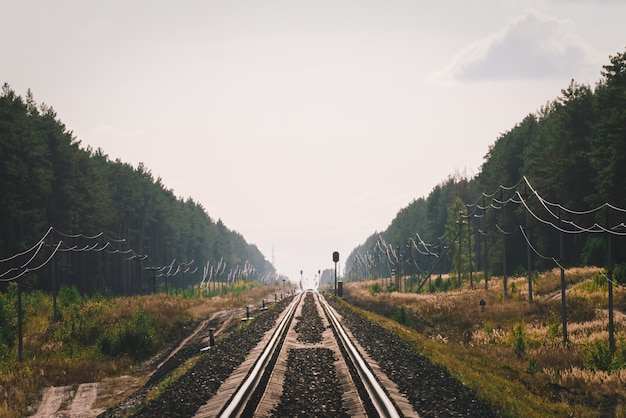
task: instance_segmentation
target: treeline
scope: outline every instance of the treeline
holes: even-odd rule
[[[593,265],[607,265],[610,235],[611,258],[614,263],[626,262],[625,226],[626,217],[622,208],[626,208],[626,53],[618,53],[603,67],[601,79],[594,88],[572,81],[559,97],[526,117],[509,131],[501,135],[489,149],[478,175],[472,178],[454,175],[435,187],[427,197],[417,199],[400,211],[385,231],[374,233],[360,246],[353,250],[347,261],[347,271],[359,276],[385,274],[396,265],[401,266],[401,271],[411,274],[426,273],[441,254],[438,271],[448,272],[459,268],[457,259],[459,242],[471,248],[471,260],[469,250],[460,250],[468,255],[460,269],[485,270],[499,275],[528,270],[529,241],[533,247],[530,253],[532,269],[541,270],[555,267],[555,261],[568,266]]]
[[[33,268],[19,278],[24,284],[37,289],[51,290],[50,276],[53,268],[59,284],[75,285],[82,294],[104,293],[109,294],[143,293],[152,290],[151,273],[145,267],[172,266],[159,273],[171,275],[187,267],[187,284],[200,281],[205,266],[220,266],[224,276],[235,271],[244,272],[251,279],[273,276],[275,270],[255,245],[248,244],[240,234],[227,228],[220,219],[216,223],[201,205],[190,198],[180,199],[142,164],[136,168],[119,160],[111,161],[101,149],[84,148],[58,118],[52,107],[36,103],[30,90],[23,99],[5,83],[0,98],[0,291],[28,266],[38,266],[58,248],[47,268]],[[45,242],[36,254],[28,253],[33,260],[13,256],[32,248],[45,236]],[[213,280],[226,280],[215,276]]]

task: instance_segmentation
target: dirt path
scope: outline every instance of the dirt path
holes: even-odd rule
[[[71,398],[71,386],[64,386],[60,387],[49,387],[44,390],[42,400],[37,411],[32,417],[41,418],[56,417],[57,412],[61,407],[65,403]]]
[[[70,407],[69,413],[69,417],[75,418],[84,417],[95,417],[105,410],[103,409],[97,409],[91,408],[96,400],[100,386],[100,383],[95,383],[86,383],[79,386]]]

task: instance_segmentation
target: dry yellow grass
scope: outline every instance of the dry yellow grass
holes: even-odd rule
[[[609,372],[586,368],[592,342],[608,342],[607,292],[597,266],[567,270],[564,275],[567,287],[568,345],[564,345],[562,340],[560,270],[555,269],[539,275],[533,282],[533,303],[528,303],[528,278],[520,277],[508,279],[509,293],[505,298],[502,277],[490,278],[488,290],[484,290],[484,282],[477,283],[471,290],[466,282],[460,290],[432,294],[388,293],[373,293],[374,281],[344,284],[346,299],[359,307],[375,311],[389,317],[402,306],[407,313],[408,325],[452,355],[450,350],[465,352],[460,358],[482,358],[473,362],[483,361],[506,374],[516,369],[515,379],[523,382],[530,392],[540,397],[547,408],[559,397],[574,405],[568,410],[576,416],[594,416],[609,413],[615,416],[626,416],[624,380],[626,376],[626,368]],[[620,309],[626,309],[626,289],[617,286],[614,290],[616,354],[626,353],[626,317]],[[521,356],[515,354],[513,348],[517,336],[512,332],[516,325],[522,327],[525,346]],[[480,306],[481,299],[487,302],[484,311]],[[447,362],[445,354],[437,357],[443,362]],[[600,413],[597,408],[601,403],[603,408]],[[475,389],[480,392],[480,382]]]

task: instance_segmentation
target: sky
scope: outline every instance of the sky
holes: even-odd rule
[[[249,243],[255,244],[280,273],[294,280],[312,280],[318,271],[333,267],[332,252],[340,252],[340,272],[349,253],[375,232],[385,230],[399,211],[452,175],[475,176],[492,144],[529,114],[558,97],[571,80],[594,87],[601,78],[602,66],[626,48],[626,2],[619,0],[457,0],[453,1],[365,0],[94,1],[82,0],[0,0],[0,83],[7,83],[20,96],[31,90],[36,101],[53,107],[60,119],[85,148],[101,149],[113,160],[144,165],[179,197],[201,203],[211,218],[242,234]]]

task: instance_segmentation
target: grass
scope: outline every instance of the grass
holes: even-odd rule
[[[17,358],[17,339],[12,345],[0,342],[0,417],[12,418],[26,416],[28,405],[33,404],[41,390],[48,386],[75,385],[88,382],[109,382],[111,377],[126,375],[134,376],[141,362],[179,337],[191,324],[216,312],[259,305],[261,300],[279,288],[254,286],[249,283],[235,288],[232,292],[202,298],[161,294],[141,296],[108,298],[96,297],[89,299],[83,298],[70,288],[59,293],[58,304],[62,320],[53,323],[52,300],[50,295],[37,291],[24,294],[24,360],[20,363]],[[0,296],[13,320],[10,325],[15,328],[17,323],[13,288]],[[141,382],[143,378],[132,377],[133,382]],[[111,395],[111,403],[120,400]],[[114,345],[119,351],[112,350]]]
[[[570,416],[585,417],[608,416],[626,417],[626,320],[622,313],[626,307],[626,291],[620,287],[614,289],[616,352],[612,357],[608,348],[606,282],[598,278],[599,269],[591,267],[565,271],[568,342],[562,343],[560,271],[555,270],[539,274],[533,284],[533,303],[528,302],[526,277],[508,278],[509,288],[505,297],[502,278],[492,278],[486,291],[482,282],[470,289],[467,283],[457,290],[429,294],[372,292],[375,282],[354,282],[344,285],[344,298],[362,315],[401,336],[434,362],[442,366],[476,392],[479,396],[498,408],[503,416],[520,417]],[[481,299],[486,302],[484,310],[480,306]]]

